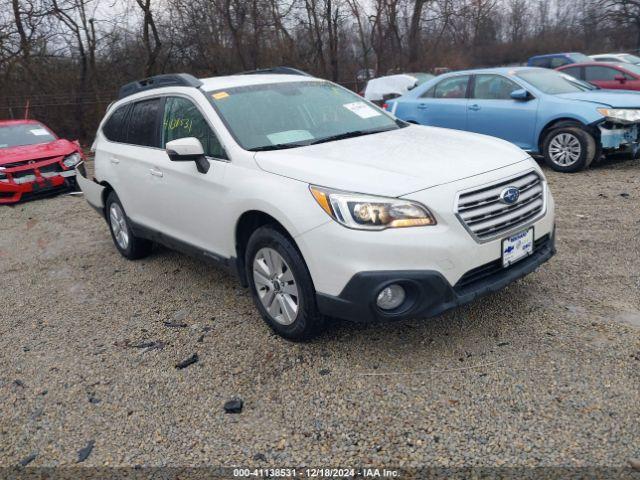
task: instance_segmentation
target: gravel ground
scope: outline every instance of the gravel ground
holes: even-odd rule
[[[311,344],[293,344],[274,336],[258,316],[247,291],[240,288],[229,274],[163,248],[145,260],[130,263],[117,254],[104,223],[80,196],[63,196],[0,209],[0,428],[0,466],[15,465],[32,454],[32,467],[76,464],[80,451],[94,441],[82,466],[172,465],[376,466],[624,466],[631,457],[640,457],[640,277],[640,163],[617,159],[572,176],[547,171],[557,203],[558,255],[534,274],[481,301],[433,319],[365,326],[338,322]],[[245,402],[241,414],[224,414],[223,403],[236,396]],[[200,361],[179,371],[174,366],[196,352]]]

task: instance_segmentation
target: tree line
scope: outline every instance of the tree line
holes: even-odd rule
[[[90,140],[107,105],[114,99],[119,85],[157,73],[186,72],[202,77],[213,76],[278,65],[293,66],[340,83],[355,90],[362,88],[366,72],[382,75],[395,72],[430,71],[438,67],[457,68],[520,64],[530,55],[556,51],[581,51],[588,54],[610,51],[636,51],[640,49],[640,1],[636,0],[0,0],[0,118],[22,118],[25,114],[43,120],[63,135]]]

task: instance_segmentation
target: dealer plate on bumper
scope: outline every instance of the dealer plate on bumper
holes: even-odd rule
[[[503,239],[502,244],[502,259],[503,267],[507,267],[533,253],[534,235],[533,227]]]

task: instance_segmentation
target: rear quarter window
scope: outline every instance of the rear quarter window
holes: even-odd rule
[[[117,108],[111,115],[103,127],[102,132],[108,140],[121,143],[126,141],[126,123],[127,113],[130,105],[124,105]]]

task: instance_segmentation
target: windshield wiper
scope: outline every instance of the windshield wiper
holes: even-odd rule
[[[257,152],[262,151],[268,151],[300,147],[305,146],[312,145],[345,139],[388,131],[396,128],[382,128],[384,129],[368,130],[357,130],[334,135],[318,139],[308,142],[300,142],[281,144],[267,145],[248,149],[251,151]],[[409,125],[406,124],[401,126],[403,127]]]
[[[285,144],[278,144],[268,145],[252,148],[248,150],[251,151],[258,152],[262,151],[266,151],[279,150],[284,149],[295,148],[308,145],[308,143],[289,143]]]
[[[327,142],[334,141],[362,136],[372,134],[379,133],[392,130],[388,128],[372,130],[359,130],[347,132],[326,137],[321,138],[313,141],[308,144],[313,145]]]

